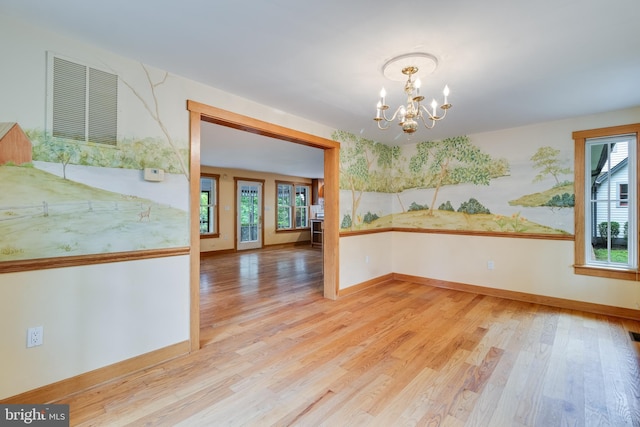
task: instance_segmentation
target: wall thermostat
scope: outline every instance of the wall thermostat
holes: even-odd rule
[[[164,170],[162,169],[150,168],[145,168],[144,171],[144,179],[147,181],[159,182],[164,180]]]

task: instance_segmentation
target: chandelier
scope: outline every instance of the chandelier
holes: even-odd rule
[[[400,105],[395,111],[391,117],[387,117],[387,111],[390,107],[385,102],[386,93],[384,86],[380,92],[380,98],[377,104],[376,122],[379,129],[384,130],[389,129],[391,123],[397,119],[404,133],[411,134],[417,131],[420,121],[428,129],[433,128],[437,121],[443,120],[452,105],[448,103],[449,89],[446,84],[443,91],[444,101],[440,106],[441,114],[438,110],[438,103],[434,98],[430,104],[430,109],[421,103],[425,98],[420,92],[421,82],[417,75],[421,69],[423,73],[432,73],[437,66],[437,60],[433,55],[426,53],[410,53],[393,58],[385,63],[382,69],[384,76],[392,80],[402,81],[406,78],[404,86],[404,92],[407,97],[406,105]]]

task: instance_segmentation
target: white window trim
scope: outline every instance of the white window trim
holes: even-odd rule
[[[200,238],[216,238],[220,236],[219,229],[219,209],[218,205],[219,201],[219,180],[220,176],[216,174],[202,173],[200,177],[201,181],[204,178],[212,180],[214,188],[212,201],[211,198],[209,205],[207,205],[210,210],[210,216],[214,217],[210,223],[212,226],[213,230],[212,232],[204,233],[200,232]],[[202,191],[202,186],[200,186],[200,190],[199,195]],[[199,204],[199,208],[200,207],[204,206]]]
[[[275,181],[276,205],[276,213],[275,217],[276,227],[276,232],[285,232],[306,230],[310,229],[310,213],[311,183],[301,183],[286,181]],[[291,203],[288,207],[291,221],[291,227],[287,228],[278,228],[279,216],[278,218],[279,208],[285,206],[279,204],[278,191],[278,187],[285,184],[291,188]],[[297,187],[307,187],[307,200],[305,205],[307,214],[307,224],[302,227],[296,227],[296,210],[304,206],[297,206],[296,201]]]
[[[628,168],[629,172],[628,187],[628,192],[633,192],[635,188],[634,184],[636,172],[636,161],[635,163],[637,141],[635,135],[622,135],[617,136],[594,138],[588,138],[585,142],[585,162],[584,167],[586,172],[591,170],[591,160],[589,155],[591,146],[607,143],[624,142],[628,142]],[[592,248],[591,243],[591,239],[585,239],[585,264],[591,266],[599,266],[613,268],[637,269],[636,255],[637,239],[632,239],[628,240],[628,264],[603,261],[592,260],[590,255]],[[591,185],[591,177],[585,172],[585,182],[584,184],[585,192],[584,196],[585,202],[584,227],[585,233],[590,227],[592,222],[591,195],[589,191],[586,191]],[[636,204],[634,199],[628,199],[628,203],[629,231],[629,235],[636,236],[635,231],[637,219],[636,210]],[[619,200],[618,196],[619,188],[612,189],[617,194],[610,194],[608,198],[608,218],[611,219],[611,202],[616,201],[619,206]],[[608,190],[612,193],[610,185]],[[631,220],[636,217],[636,221]]]
[[[635,268],[618,268],[606,265],[587,264],[585,260],[590,259],[586,255],[587,245],[590,239],[590,229],[585,227],[585,213],[589,206],[585,204],[586,197],[585,193],[589,191],[585,186],[587,171],[592,169],[586,165],[586,140],[591,139],[633,134],[636,140],[634,151],[629,153],[630,162],[629,167],[638,172],[637,155],[638,136],[640,136],[640,123],[617,126],[605,128],[577,131],[573,132],[575,159],[576,189],[575,206],[574,211],[576,224],[574,262],[574,273],[577,274],[634,281],[640,281],[640,272],[638,268],[638,244],[639,237],[637,233],[638,221],[638,211],[637,206],[632,206],[633,211],[629,212],[634,221],[629,220],[629,238],[634,238],[635,253],[628,256],[633,258],[629,265],[635,265]],[[639,190],[636,185],[633,189],[629,188],[629,199],[635,201],[640,197]]]

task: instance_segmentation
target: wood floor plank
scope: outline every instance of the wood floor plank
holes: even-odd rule
[[[369,412],[376,415],[376,423],[380,425],[393,425],[407,409],[409,405],[413,405],[421,403],[424,398],[421,396],[429,383],[433,381],[437,374],[435,371],[429,368],[424,368],[415,374],[409,383],[403,388],[395,394],[390,391],[387,395],[390,398],[386,400],[386,404],[381,406],[381,410],[373,404]],[[408,412],[413,413],[413,411]]]
[[[500,396],[499,400],[490,420],[490,425],[503,426],[515,424],[515,414],[529,374],[529,370],[534,358],[534,354],[527,351],[521,351],[518,354],[515,364]]]
[[[597,329],[594,329],[595,324],[592,320],[586,323],[590,331],[584,338],[585,346],[584,375],[585,391],[585,419],[592,425],[608,425],[608,418],[606,405],[605,386],[603,375],[602,363],[600,357],[599,339]]]
[[[521,393],[514,418],[518,422],[524,425],[536,425],[540,410],[541,400],[543,396],[544,381],[548,368],[551,355],[552,346],[547,344],[543,333],[537,352],[533,354],[533,359],[529,371],[527,380]]]
[[[426,425],[460,427],[575,426],[640,426],[640,344],[630,341],[629,330],[640,332],[640,322],[556,308],[395,280],[356,292],[335,301],[322,298],[322,252],[315,248],[297,247],[243,252],[206,257],[201,260],[201,350],[54,402],[69,404],[72,426],[220,426],[407,426]]]

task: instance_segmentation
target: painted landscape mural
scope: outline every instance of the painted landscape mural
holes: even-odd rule
[[[129,136],[118,134],[117,139],[108,143],[91,139],[53,136],[51,131],[38,127],[23,127],[21,122],[0,122],[0,181],[2,185],[0,196],[0,262],[157,249],[188,246],[188,179],[188,142],[172,136],[161,113],[159,88],[167,84],[168,74],[160,74],[153,80],[149,70],[143,65],[135,72],[144,77],[138,81],[146,82],[136,87],[119,75],[119,92],[128,91],[127,96],[137,100],[137,108],[156,129],[151,136]],[[145,179],[144,172],[148,167],[162,176],[156,180]]]
[[[512,168],[512,159],[491,155],[466,136],[461,136],[400,146],[390,146],[338,130],[332,137],[341,143],[340,174],[340,189],[341,231],[350,231],[391,228],[429,229],[508,233],[547,234],[553,235],[572,234],[574,195],[569,156],[563,156],[561,150],[545,145],[532,148],[525,163],[518,162],[517,168]]]

